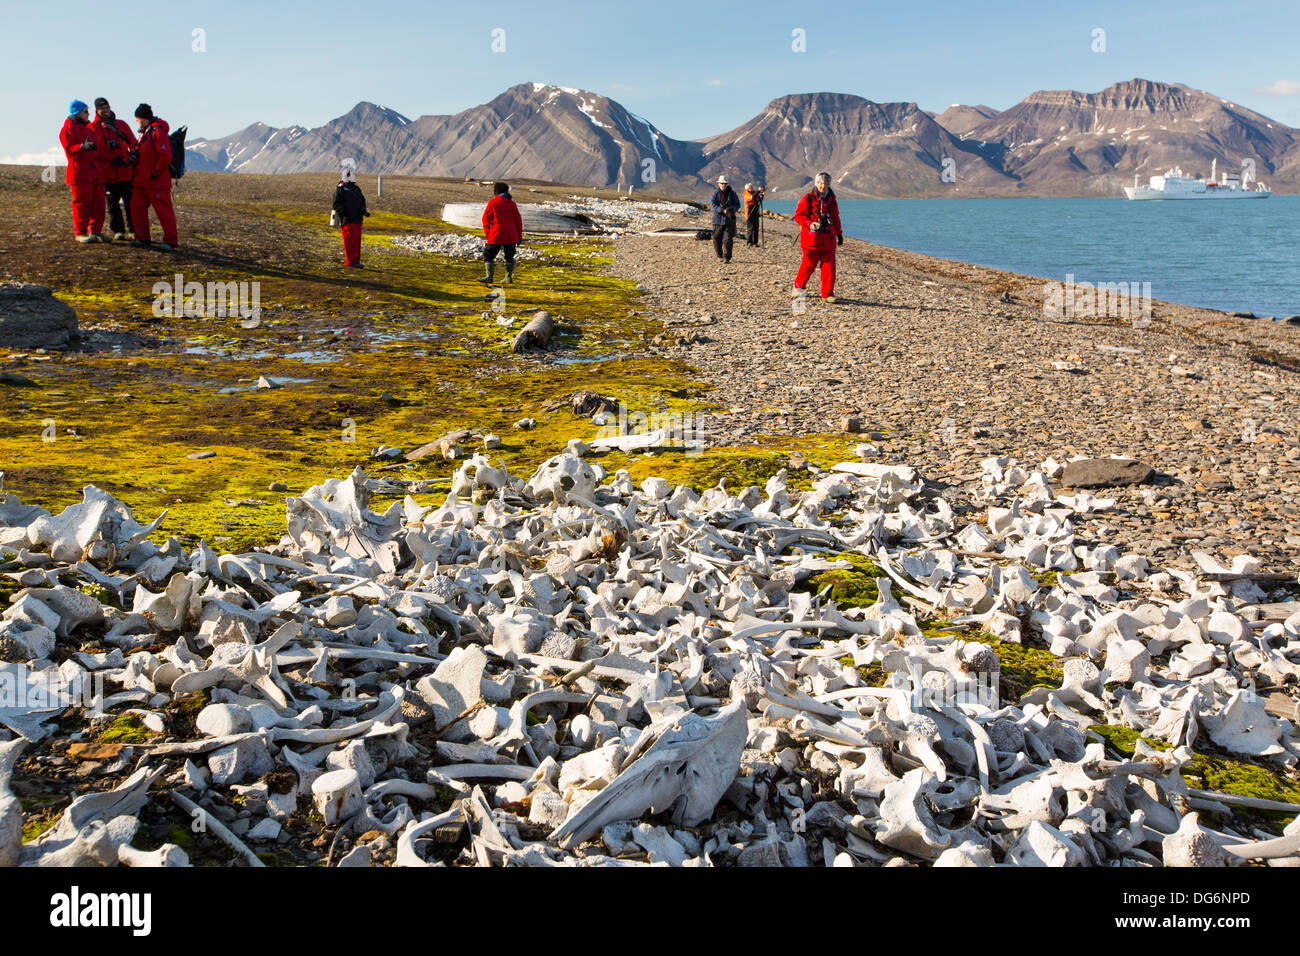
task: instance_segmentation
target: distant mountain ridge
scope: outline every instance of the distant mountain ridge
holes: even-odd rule
[[[1212,159],[1224,170],[1240,171],[1246,163],[1278,192],[1300,192],[1300,131],[1187,85],[1132,79],[1096,93],[1037,91],[1006,111],[956,104],[936,116],[911,103],[878,103],[853,94],[822,92],[783,96],[737,128],[699,141],[677,140],[605,95],[534,82],[513,86],[487,103],[451,115],[410,118],[366,101],[320,127],[274,129],[259,122],[222,139],[190,141],[187,161],[191,168],[250,173],[331,171],[351,157],[361,172],[480,178],[525,178],[606,187],[631,185],[663,192],[699,192],[723,172],[739,185],[751,180],[765,183],[773,199],[799,195],[822,168],[831,172],[841,197],[1118,195],[1121,187],[1177,164],[1189,172],[1208,174]]]

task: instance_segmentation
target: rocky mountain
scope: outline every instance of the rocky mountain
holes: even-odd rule
[[[1016,182],[987,160],[975,144],[958,140],[914,103],[878,103],[850,94],[814,93],[777,98],[746,124],[704,142],[705,164],[700,173],[707,182],[724,172],[737,181],[764,181],[772,198],[789,198],[807,189],[818,170],[831,172],[836,193],[846,198],[872,198],[938,195],[955,190],[1014,190]],[[951,180],[944,180],[945,161],[950,161]]]
[[[317,128],[271,142],[240,166],[238,171],[252,173],[278,173],[337,170],[343,158],[355,159],[358,169],[388,169],[388,157],[407,147],[411,139],[408,129],[412,121],[396,111],[363,101],[347,113]]]
[[[953,104],[949,109],[933,117],[938,124],[950,132],[960,137],[965,136],[968,131],[978,125],[996,116],[999,112],[987,106],[980,105],[972,106],[958,104]]]
[[[911,103],[878,103],[850,94],[821,92],[780,97],[735,130],[697,141],[676,140],[606,96],[533,82],[514,86],[487,103],[450,115],[411,118],[367,102],[316,129],[274,129],[260,123],[222,139],[189,142],[190,168],[263,173],[335,170],[341,158],[354,158],[360,170],[433,176],[522,178],[601,186],[631,185],[679,194],[703,192],[721,171],[738,183],[763,181],[773,198],[790,198],[805,189],[818,170],[830,170],[843,197],[1119,195],[1120,187],[1173,166],[1205,174],[1216,157],[1221,169],[1240,170],[1247,159],[1254,163],[1257,177],[1281,192],[1300,191],[1300,131],[1207,93],[1182,85],[1134,79],[1092,94],[1069,91],[1039,91],[1002,113],[986,106],[955,105],[935,116]]]
[[[258,122],[234,134],[216,140],[192,139],[186,141],[186,164],[189,169],[212,171],[237,172],[254,159],[265,149],[292,143],[309,130],[299,126],[277,129]]]
[[[1042,91],[966,130],[962,135],[991,149],[1002,169],[1021,182],[1026,191],[1041,195],[1114,195],[1137,174],[1143,181],[1173,165],[1181,166],[1185,172],[1209,175],[1213,159],[1218,159],[1219,169],[1240,172],[1246,159],[1254,161],[1257,178],[1291,193],[1300,185],[1300,132],[1209,93],[1181,85],[1134,79],[1092,94],[1069,91]]]
[[[529,178],[605,186],[621,184],[647,185],[646,174],[656,183],[679,184],[700,167],[700,144],[674,140],[609,98],[580,90],[533,83],[514,86],[487,103],[449,116],[425,116],[413,121],[393,111],[365,103],[317,129],[265,149],[239,167],[239,172],[270,173],[334,170],[343,157],[355,158],[359,169],[418,175]]]

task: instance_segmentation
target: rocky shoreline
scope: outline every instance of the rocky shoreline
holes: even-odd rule
[[[1150,327],[1138,329],[1125,319],[1044,318],[1043,280],[847,240],[839,254],[838,305],[824,305],[811,293],[806,315],[792,315],[790,291],[799,256],[794,224],[767,219],[764,248],[737,243],[733,263],[724,267],[707,242],[639,236],[619,240],[612,272],[640,283],[650,305],[664,320],[661,353],[689,362],[715,387],[709,397],[724,409],[708,422],[719,442],[738,443],[759,435],[795,435],[839,430],[848,418],[860,420],[883,461],[907,462],[965,501],[978,484],[982,459],[1005,455],[1030,464],[1081,456],[1135,458],[1156,470],[1152,483],[1114,491],[1118,506],[1089,520],[1087,532],[1168,564],[1189,566],[1191,549],[1257,556],[1271,572],[1293,572],[1300,535],[1300,455],[1295,423],[1300,387],[1300,329],[1156,301]]]

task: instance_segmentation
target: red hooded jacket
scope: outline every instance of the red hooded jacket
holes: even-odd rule
[[[517,206],[508,194],[499,194],[487,203],[482,219],[486,243],[496,245],[510,245],[519,243],[522,238],[522,219]]]
[[[132,181],[135,188],[153,189],[157,190],[170,189],[171,179],[169,168],[172,158],[172,154],[169,137],[169,125],[164,121],[155,117],[140,135],[137,158]]]
[[[824,198],[814,188],[799,201],[794,216],[794,221],[801,226],[800,241],[801,248],[807,250],[834,251],[837,245],[837,239],[842,233],[837,202],[832,190],[829,190]],[[818,222],[823,211],[829,219],[832,229],[809,230],[809,225],[814,222]]]
[[[137,147],[137,140],[126,122],[116,117],[106,123],[97,114],[90,125],[95,128],[100,140],[100,147],[97,157],[104,180],[108,183],[117,183],[131,180],[134,175],[128,155]],[[114,142],[118,143],[116,147],[109,145]]]
[[[68,161],[65,180],[67,184],[86,185],[104,181],[98,160],[103,145],[92,123],[80,123],[73,117],[67,117],[60,134],[60,141]],[[92,150],[83,150],[84,143],[93,143],[96,148]]]

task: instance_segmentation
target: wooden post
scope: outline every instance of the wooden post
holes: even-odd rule
[[[383,178],[381,173],[378,177],[377,194],[378,198],[383,196]]]

